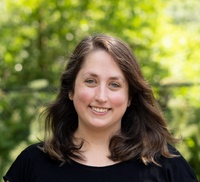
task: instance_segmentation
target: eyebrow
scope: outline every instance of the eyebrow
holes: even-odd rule
[[[113,76],[109,77],[109,79],[114,80],[123,80],[121,81],[125,82],[125,79],[123,77],[119,76]],[[87,72],[83,74],[82,75],[82,76],[87,75],[89,75],[93,77],[97,77],[99,76],[95,73],[91,72]]]

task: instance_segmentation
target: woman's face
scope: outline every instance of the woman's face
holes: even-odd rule
[[[108,129],[114,132],[119,131],[121,127],[121,119],[125,112],[127,108],[129,100],[128,95],[128,83],[122,72],[117,64],[113,59],[107,52],[102,50],[97,51],[93,52],[86,57],[84,62],[76,78],[75,83],[74,93],[69,95],[70,99],[73,100],[74,105],[78,115],[78,128],[81,129],[104,130]]]

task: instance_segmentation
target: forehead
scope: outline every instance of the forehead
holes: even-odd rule
[[[110,54],[103,50],[99,50],[92,52],[86,56],[79,72],[87,72],[87,71],[91,72],[95,72],[101,74],[110,74],[114,76],[114,74],[121,75],[123,76],[123,73],[120,68],[118,64],[113,58]]]

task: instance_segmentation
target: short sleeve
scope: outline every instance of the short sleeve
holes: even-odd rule
[[[13,163],[4,177],[3,176],[4,181],[15,182],[30,182],[31,177],[33,174],[33,170],[31,161],[27,151],[25,150],[21,152],[21,153],[16,159]]]

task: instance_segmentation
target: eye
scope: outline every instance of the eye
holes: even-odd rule
[[[113,88],[119,88],[120,86],[120,84],[115,82],[111,83],[110,82],[110,86]]]
[[[93,79],[88,79],[84,82],[88,85],[95,85],[96,83],[97,82]]]

